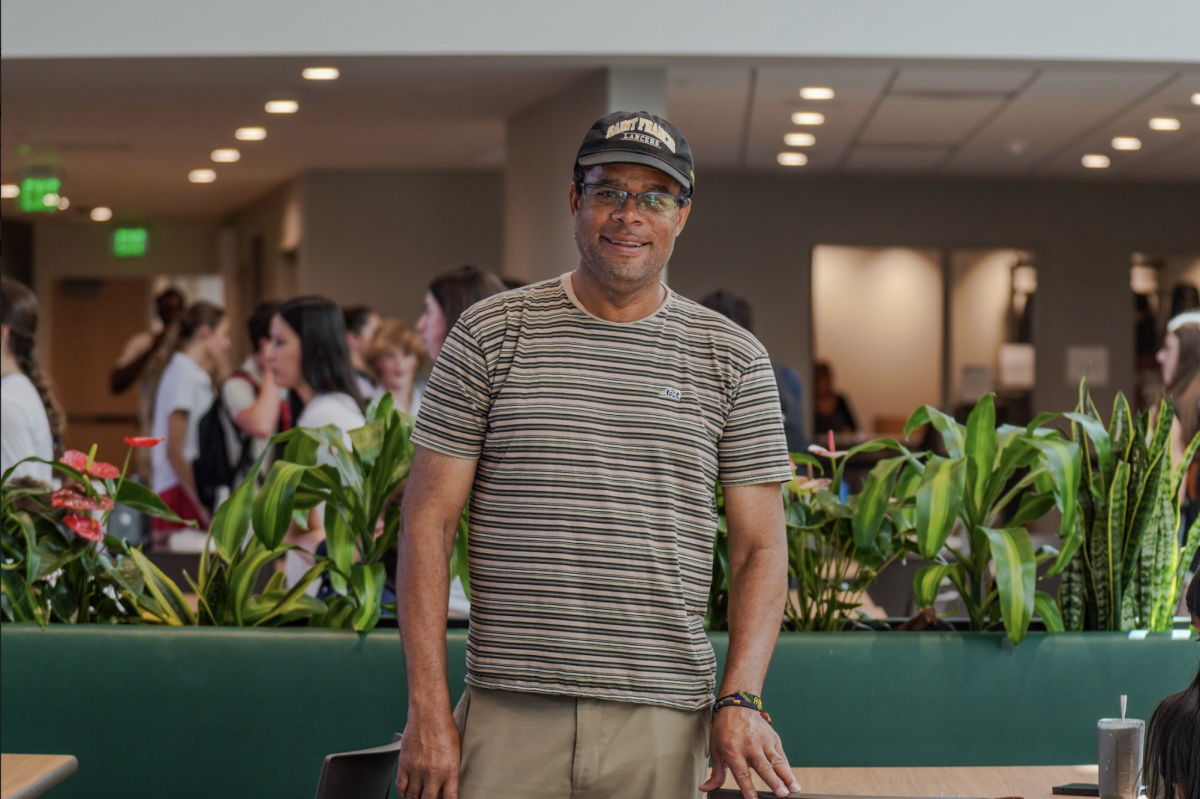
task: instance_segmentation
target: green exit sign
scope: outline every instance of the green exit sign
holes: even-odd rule
[[[145,255],[148,241],[148,231],[144,228],[117,228],[112,235],[112,250],[115,257],[130,258],[141,257]]]
[[[22,180],[19,198],[19,203],[21,210],[27,213],[52,212],[57,210],[61,182],[59,178],[51,177],[29,177]]]

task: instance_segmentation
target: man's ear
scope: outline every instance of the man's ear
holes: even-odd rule
[[[675,234],[676,239],[681,234],[688,219],[693,204],[689,202],[679,210],[679,220]]]
[[[568,197],[570,210],[573,218],[578,215],[580,199],[576,183],[572,181],[569,187]]]

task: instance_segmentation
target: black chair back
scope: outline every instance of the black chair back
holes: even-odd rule
[[[315,799],[385,799],[394,781],[401,742],[399,733],[393,735],[393,742],[387,745],[363,750],[332,754],[325,757]]]

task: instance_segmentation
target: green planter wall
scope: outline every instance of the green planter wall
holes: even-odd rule
[[[56,797],[305,797],[313,795],[324,754],[383,744],[405,724],[406,694],[399,640],[394,629],[367,634],[301,629],[250,630],[202,628],[183,629],[4,625],[0,630],[0,732],[3,752],[75,754],[80,772],[52,794]],[[1129,694],[1129,715],[1144,718],[1165,695],[1182,689],[1195,676],[1200,646],[1165,634],[1132,641],[1128,634],[1031,634],[1017,650],[1000,634],[915,633],[855,633],[847,634],[784,634],[776,649],[764,696],[793,764],[806,766],[1027,765],[1094,762],[1096,718],[1118,712],[1118,694]],[[465,675],[465,631],[450,631],[448,641],[452,691],[456,700]],[[712,635],[721,663],[728,637]]]

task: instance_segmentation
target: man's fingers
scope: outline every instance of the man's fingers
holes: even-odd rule
[[[754,769],[774,793],[779,796],[786,796],[789,792],[784,782],[776,772],[775,768],[770,760],[765,757],[765,753],[760,753],[760,759],[756,761]]]
[[[708,781],[699,786],[698,790],[702,792],[710,792],[721,788],[724,784],[726,776],[726,770],[724,762],[718,757],[714,756],[712,772]]]
[[[786,757],[781,751],[777,750],[771,760],[771,765],[774,772],[788,788],[792,792],[799,792],[801,787],[797,779],[792,771],[789,763]]]
[[[744,799],[757,799],[758,794],[753,781],[753,771],[746,761],[738,759],[738,761],[729,763],[729,768],[734,778],[735,782],[742,792]]]
[[[458,795],[457,773],[452,773],[444,783],[442,789],[442,799],[458,799]]]

